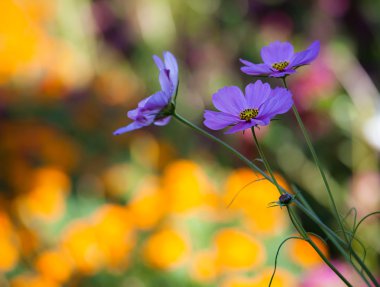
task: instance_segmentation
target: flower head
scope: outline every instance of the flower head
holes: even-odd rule
[[[174,106],[171,103],[173,97],[176,93],[178,84],[178,67],[176,59],[170,52],[167,51],[163,53],[164,62],[158,56],[154,55],[153,58],[159,70],[159,80],[162,90],[155,93],[139,102],[137,108],[128,112],[127,116],[134,121],[130,124],[115,131],[113,135],[117,135],[154,124],[158,126],[163,126],[169,123]]]
[[[241,71],[249,75],[259,76],[282,77],[295,73],[295,69],[300,66],[306,65],[313,61],[317,56],[320,49],[320,45],[319,41],[316,41],[311,44],[308,49],[300,52],[294,53],[294,47],[289,43],[276,41],[262,48],[261,52],[261,56],[264,63],[257,64],[241,59],[240,60],[245,66],[241,67]]]
[[[212,98],[213,103],[220,112],[214,111],[206,110],[204,114],[204,123],[209,129],[217,130],[232,126],[226,133],[228,134],[243,130],[260,125],[268,125],[271,119],[278,114],[286,113],[290,109],[293,104],[292,95],[287,89],[281,88],[276,88],[272,90],[268,84],[264,84],[260,80],[252,84],[247,85],[245,89],[245,96],[239,88],[235,86],[224,87],[214,94]]]

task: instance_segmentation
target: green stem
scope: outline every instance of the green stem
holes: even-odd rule
[[[289,217],[291,220],[293,224],[300,233],[302,236],[312,247],[322,259],[337,276],[348,286],[352,286],[350,282],[341,274],[329,260],[318,247],[309,236],[305,230],[299,222],[299,221],[296,215],[290,207],[287,207],[288,213],[289,213]]]
[[[269,173],[272,179],[280,194],[284,194],[283,190],[278,183],[270,166],[267,160],[256,136],[256,134],[253,126],[251,129],[254,140],[260,156],[263,161],[265,167]]]
[[[290,218],[293,225],[296,229],[302,236],[312,247],[318,254],[322,259],[341,280],[348,286],[353,286],[349,282],[335,267],[323,253],[319,248],[311,239],[302,225],[299,219],[290,207],[286,207]],[[283,193],[275,177],[271,167],[265,155],[257,138],[253,127],[251,128],[255,143],[259,152],[261,159],[262,159],[267,170],[271,176],[274,183],[281,194]]]
[[[263,171],[260,168],[245,157],[239,152],[229,145],[223,141],[204,130],[190,122],[181,116],[174,112],[173,116],[178,120],[189,127],[201,134],[211,139],[219,144],[235,155],[241,160],[249,167],[255,171],[259,173],[268,180],[271,181],[271,178]]]
[[[272,179],[263,171],[231,146],[214,136],[210,134],[206,131],[193,124],[181,116],[174,112],[173,117],[174,117],[181,122],[199,133],[205,136],[218,143],[236,156],[245,163],[249,167],[253,170],[259,173],[270,182],[274,183]],[[318,218],[319,217],[314,216],[315,212],[310,212],[303,207],[299,202],[296,202],[299,207],[318,225],[325,228],[322,230],[329,230],[337,239],[341,241],[342,240]],[[360,261],[360,257],[356,255],[358,254],[353,253],[354,257],[359,263],[365,271],[365,272],[370,274],[369,277],[373,276],[369,271],[367,267]],[[376,287],[380,287],[375,279],[374,283]],[[335,241],[331,239],[334,245],[340,245]],[[328,231],[324,232],[330,237],[331,236]],[[288,192],[281,187],[282,192]]]
[[[367,279],[357,267],[351,260],[347,254],[345,248],[350,249],[346,242],[336,235],[336,233],[332,230],[317,217],[314,212],[309,210],[305,207],[298,201],[294,200],[296,206],[300,208],[307,216],[319,226],[329,239],[336,247],[341,254],[343,255],[347,262],[350,262],[357,272],[362,278],[366,282],[367,286],[371,286]],[[352,250],[352,254],[355,259],[360,266],[365,272],[372,282],[376,287],[380,287],[380,286],[373,274],[371,272],[355,251],[351,249]]]
[[[317,155],[310,138],[297,109],[295,105],[293,105],[292,108],[294,114],[301,130],[311,153],[314,161],[319,170],[320,173],[327,191],[330,201],[330,206],[339,225],[343,232],[344,238],[347,244],[349,242],[349,238],[348,238],[344,228],[343,223],[338,212],[331,190],[326,177],[325,173],[322,168]],[[285,88],[288,89],[285,77],[282,78]]]

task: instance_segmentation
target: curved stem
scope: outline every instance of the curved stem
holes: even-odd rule
[[[193,124],[181,116],[174,112],[173,116],[178,120],[189,127],[193,129],[197,132],[205,136],[218,143],[225,148],[231,152],[241,160],[249,167],[253,170],[258,172],[265,178],[271,182],[274,183],[272,179],[263,171],[257,166],[253,163],[232,147],[226,143],[214,136],[210,134],[206,131]],[[310,218],[325,231],[326,235],[328,235],[330,239],[337,247],[341,247],[337,240],[341,242],[342,240],[327,226],[316,216],[315,217],[315,212],[307,210],[304,206],[297,201],[296,203],[306,214]],[[363,262],[360,261],[360,257],[354,252],[353,255],[358,262],[371,279],[374,278],[368,269]],[[380,285],[374,279],[374,283],[376,287],[380,287]],[[280,187],[283,192],[287,192],[284,188]],[[344,249],[343,251],[344,255],[345,253]]]
[[[295,105],[293,105],[292,108],[294,114],[301,130],[306,141],[308,147],[312,155],[314,161],[320,173],[327,191],[330,201],[330,206],[339,225],[343,232],[346,243],[350,242],[349,241],[349,240],[346,233],[336,205],[328,182],[325,173],[322,168],[315,150],[312,143],[309,135],[305,127],[297,109]],[[285,88],[288,89],[286,81],[284,76],[284,78],[282,78]]]
[[[293,225],[296,229],[302,236],[312,247],[317,253],[321,258],[340,279],[348,286],[352,286],[350,283],[335,267],[312,240],[309,236],[306,231],[303,227],[301,222],[297,216],[291,208],[287,205],[287,210],[290,218]],[[254,127],[251,128],[255,143],[259,152],[260,156],[264,163],[267,170],[271,176],[274,183],[281,194],[283,193],[276,179],[268,161],[255,134]]]
[[[367,286],[371,286],[367,279],[357,267],[350,259],[346,252],[345,248],[350,248],[345,241],[344,241],[332,230],[316,216],[314,212],[309,210],[305,207],[298,201],[294,200],[296,206],[300,208],[308,217],[318,225],[342,255],[343,255],[347,262],[350,262],[357,272],[362,278],[366,282]],[[371,281],[376,287],[380,287],[379,283],[371,272],[355,251],[351,249],[352,251],[352,255],[356,261],[364,271]]]
[[[289,206],[287,209],[289,214],[289,218],[290,218],[293,224],[300,233],[304,239],[308,242],[321,258],[337,276],[348,286],[352,286],[350,282],[340,273],[324,254],[309,236],[300,223],[296,215],[291,209]]]

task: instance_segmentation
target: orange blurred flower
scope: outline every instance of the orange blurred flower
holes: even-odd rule
[[[266,256],[263,244],[248,234],[236,229],[228,228],[230,229],[223,229],[217,233],[214,239],[214,244],[217,256],[217,263],[222,271],[247,270],[262,265]]]
[[[104,258],[106,267],[115,268],[125,267],[128,262],[129,255],[135,244],[134,230],[132,223],[132,217],[126,208],[121,206],[108,204],[103,206],[94,214],[93,219],[94,229],[96,237],[97,243],[102,253],[102,257]]]
[[[19,257],[19,250],[18,252],[19,245],[11,221],[6,213],[0,210],[0,272],[8,271],[13,269],[17,265]]]
[[[21,217],[25,222],[30,223],[30,220],[37,219],[49,222],[59,219],[65,211],[65,202],[70,186],[70,180],[67,175],[58,169],[51,167],[47,167],[35,170],[32,176],[31,188],[26,194],[19,197],[16,203],[17,209]]]
[[[67,252],[73,262],[75,268],[79,271],[85,273],[93,273],[99,270],[103,266],[105,261],[103,253],[100,245],[97,239],[97,232],[93,225],[88,221],[83,220],[79,220],[70,224],[70,225],[64,233],[62,243],[62,249]]]
[[[191,267],[191,272],[192,278],[200,282],[205,283],[209,283],[213,281],[217,277],[218,273],[218,269],[216,261],[216,253],[210,250],[206,250],[196,253],[194,256]]]
[[[42,39],[43,35],[40,29],[29,17],[28,13],[23,6],[13,0],[2,0],[0,3],[0,56],[0,82],[9,76],[26,69],[30,65],[38,50],[39,43]]]
[[[130,202],[128,206],[130,210],[132,217],[136,227],[143,229],[148,229],[152,228],[164,217],[166,210],[166,203],[163,197],[163,192],[153,183],[149,183],[151,184],[144,185],[141,189],[137,191],[136,195]]]
[[[180,233],[176,230],[169,228],[163,229],[155,233],[148,238],[143,248],[143,255],[145,260],[151,265],[156,268],[163,269],[168,269],[173,268],[184,262],[184,261],[188,254],[190,249],[189,245],[185,237]]]
[[[29,274],[27,275],[20,275],[16,277],[11,280],[10,285],[12,287],[59,287],[59,284],[56,283],[48,279],[43,277],[40,275],[35,275]]]
[[[323,261],[309,243],[303,240],[292,240],[289,244],[288,248],[286,250],[292,260],[305,268],[310,268],[316,265],[323,263]],[[320,249],[325,256],[328,257],[328,248],[326,244],[318,237],[314,235],[310,234],[309,235],[311,239]]]
[[[286,211],[282,210],[279,208],[268,208],[268,203],[278,200],[280,194],[273,184],[266,180],[262,180],[262,176],[246,168],[242,168],[232,172],[228,177],[225,184],[225,190],[224,199],[227,204],[234,200],[229,208],[233,210],[241,210],[245,216],[244,218],[247,226],[251,231],[259,234],[268,235],[277,234],[287,228],[288,224]],[[285,181],[278,175],[276,175],[276,179],[281,186],[288,190],[288,187]]]
[[[209,200],[210,193],[214,193],[214,189],[203,170],[194,162],[187,160],[178,160],[168,165],[164,171],[163,180],[163,190],[167,199],[167,203],[171,211],[178,213],[182,213],[190,211],[205,205]]]
[[[256,276],[255,277],[233,276],[228,278],[222,283],[221,287],[259,287],[268,286],[273,271],[274,270],[270,268],[266,269]],[[277,268],[276,274],[272,282],[272,287],[293,287],[298,286],[295,277],[290,273],[280,268]]]
[[[45,251],[40,254],[36,260],[35,264],[36,270],[46,278],[48,278],[55,282],[61,283],[67,281],[71,275],[72,271],[72,263],[68,257],[66,253],[61,250],[51,250],[49,251]]]

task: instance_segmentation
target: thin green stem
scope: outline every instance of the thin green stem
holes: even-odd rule
[[[350,262],[357,272],[362,278],[366,282],[367,286],[371,286],[367,279],[352,261],[351,262],[350,256],[347,255],[346,249],[352,250],[352,255],[356,261],[364,271],[367,275],[371,281],[376,287],[380,287],[380,286],[375,277],[354,250],[350,249],[350,245],[349,247],[346,242],[342,240],[339,236],[318,218],[315,214],[315,212],[309,210],[298,201],[294,199],[295,204],[299,208],[313,221],[318,225],[342,255],[343,255],[347,262]]]
[[[319,248],[311,239],[304,228],[303,228],[302,224],[297,216],[290,207],[286,207],[290,218],[293,225],[296,229],[301,235],[312,247],[318,254],[322,259],[341,280],[348,286],[353,286],[349,282],[335,267],[323,253]],[[251,128],[253,137],[261,158],[262,159],[267,170],[271,176],[274,183],[281,194],[283,193],[275,177],[271,167],[266,157],[256,136],[255,132],[254,127]]]
[[[352,286],[350,282],[341,274],[329,260],[318,247],[309,236],[305,230],[299,222],[299,220],[293,210],[289,207],[287,207],[288,213],[289,213],[289,217],[291,220],[293,224],[300,233],[302,236],[312,247],[318,254],[321,258],[330,268],[347,286]]]
[[[190,122],[178,114],[174,112],[173,116],[178,120],[189,127],[201,134],[207,137],[216,142],[222,146],[226,149],[231,152],[241,160],[249,167],[255,171],[259,173],[268,180],[271,181],[271,178],[262,170],[239,152],[229,145],[223,141],[216,137],[199,127]]]
[[[265,156],[260,144],[258,140],[253,126],[251,129],[254,140],[260,156],[263,161],[264,164],[272,179],[280,194],[283,194],[283,192],[275,177],[273,172]]]
[[[249,167],[253,170],[258,172],[270,182],[274,183],[272,179],[263,171],[257,166],[232,147],[226,143],[214,136],[210,134],[206,131],[193,124],[181,116],[174,112],[173,116],[178,120],[192,129],[216,142],[231,152],[241,160]],[[318,225],[323,229],[335,246],[341,246],[336,240],[342,241],[337,235],[316,216],[315,217],[315,212],[311,212],[305,208],[302,204],[297,201],[296,203],[308,216]],[[360,261],[360,257],[354,252],[353,255],[358,262],[370,278],[374,278],[373,276],[365,265],[365,264]],[[376,281],[370,280],[373,281],[376,287],[380,287]],[[284,188],[280,187],[282,192],[288,192]],[[344,249],[342,253],[345,253]]]
[[[292,108],[294,114],[301,130],[306,141],[308,147],[312,155],[314,161],[320,173],[327,191],[330,201],[330,206],[339,225],[343,232],[344,238],[347,243],[349,242],[349,238],[348,238],[342,221],[338,211],[328,182],[325,173],[322,168],[315,150],[312,143],[309,135],[305,127],[297,109],[295,105],[293,105]],[[285,77],[282,78],[285,88],[288,89]]]

